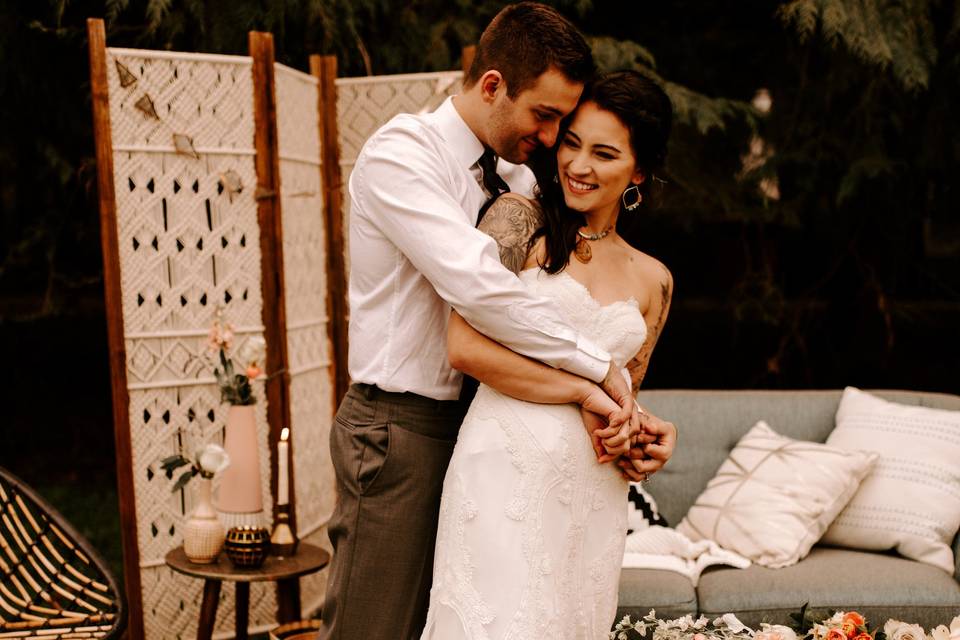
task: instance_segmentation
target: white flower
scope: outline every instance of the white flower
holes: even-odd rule
[[[960,616],[956,616],[951,622],[950,625],[950,636],[951,640],[960,640]]]
[[[202,475],[209,478],[221,472],[229,466],[230,460],[229,456],[223,448],[215,444],[209,444],[197,453],[196,459]]]
[[[893,619],[889,619],[884,626],[884,632],[889,640],[926,640],[926,635],[922,626],[915,624],[909,624]]]
[[[935,628],[931,629],[929,636],[930,640],[950,640],[950,632],[949,628],[945,625],[940,625]]]
[[[762,631],[755,635],[755,640],[797,640],[797,635],[791,628],[781,625],[773,625],[766,623],[762,623],[761,626]]]
[[[728,613],[721,616],[720,620],[734,633],[738,633],[748,628],[732,613]],[[716,622],[714,624],[718,626]]]
[[[262,365],[264,359],[266,348],[266,341],[260,336],[253,336],[246,341],[241,348],[237,357],[244,367],[252,365]]]
[[[685,631],[694,625],[694,622],[691,615],[688,614],[678,619],[677,618],[676,622],[681,631]]]
[[[694,629],[703,629],[709,623],[709,619],[705,616],[701,615],[693,624]]]

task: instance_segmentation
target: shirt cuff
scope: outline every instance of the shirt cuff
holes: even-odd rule
[[[562,368],[569,372],[595,382],[600,383],[605,379],[610,367],[611,358],[607,353],[597,348],[594,344],[582,338],[577,343],[578,349]]]

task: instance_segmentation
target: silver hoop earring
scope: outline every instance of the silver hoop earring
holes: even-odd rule
[[[633,211],[639,207],[643,198],[638,185],[633,185],[624,191],[621,198],[624,209],[628,211]],[[635,200],[628,204],[627,197],[631,192],[635,192]]]

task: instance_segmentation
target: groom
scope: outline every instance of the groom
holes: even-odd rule
[[[353,383],[339,408],[331,433],[331,451],[337,478],[338,500],[328,531],[334,548],[320,637],[329,640],[405,640],[419,637],[425,620],[442,483],[467,403],[460,400],[462,377],[447,361],[446,328],[451,306],[481,332],[521,354],[597,382],[622,408],[612,422],[639,421],[629,387],[607,354],[564,323],[551,301],[534,297],[500,261],[496,242],[475,227],[484,204],[506,188],[529,196],[535,180],[522,164],[537,147],[553,147],[562,117],[572,112],[594,67],[589,47],[571,23],[546,5],[524,2],[504,8],[483,32],[462,92],[428,115],[397,115],[365,143],[350,178],[350,339],[349,370]]]

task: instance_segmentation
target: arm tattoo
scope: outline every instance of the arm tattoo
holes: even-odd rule
[[[526,261],[530,238],[542,223],[540,209],[530,202],[513,197],[501,197],[490,207],[479,226],[480,230],[491,236],[498,244],[502,264],[515,274],[521,271]]]
[[[661,334],[665,323],[672,295],[671,277],[668,271],[661,265],[665,277],[660,283],[661,294],[658,318],[649,330],[645,343],[635,357],[628,363],[627,367],[631,376],[632,386],[632,392],[636,395],[648,369],[649,361],[657,341]]]

